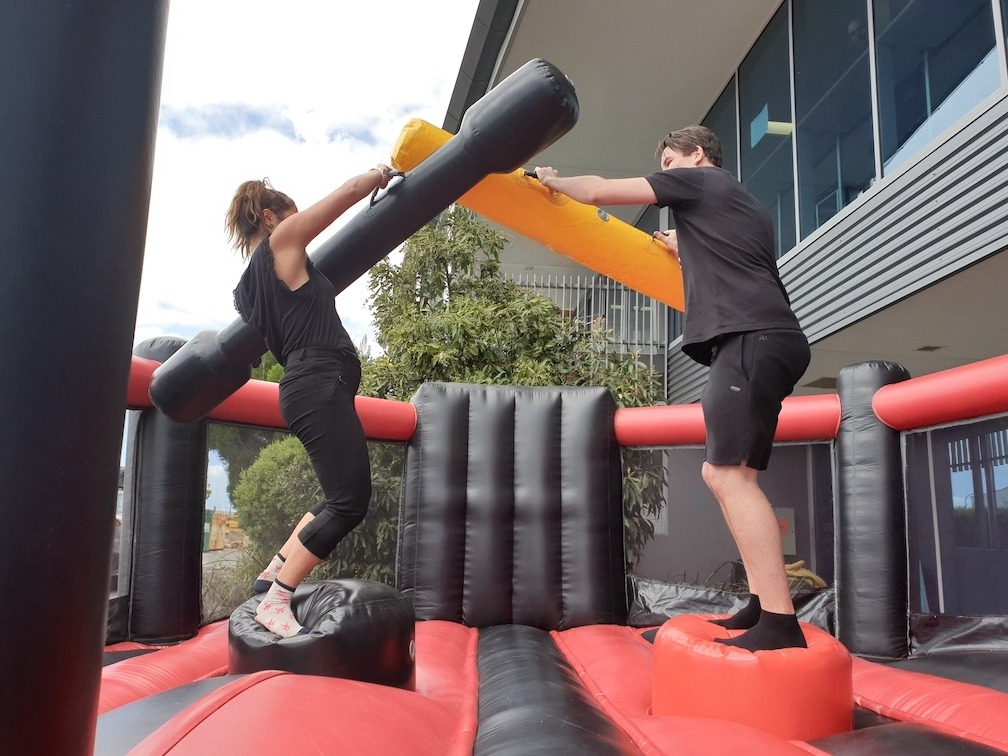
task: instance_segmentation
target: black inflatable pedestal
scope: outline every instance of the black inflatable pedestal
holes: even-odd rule
[[[229,672],[235,674],[273,669],[299,673],[352,679],[411,690],[415,689],[415,617],[411,601],[394,588],[378,582],[356,579],[338,580],[302,583],[295,592],[292,605],[295,615],[310,634],[283,639],[266,629],[255,620],[256,611],[264,595],[255,596],[237,608],[231,615],[229,625]]]

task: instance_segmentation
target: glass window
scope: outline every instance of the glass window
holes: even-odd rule
[[[1008,569],[1008,417],[908,436],[908,499],[911,593],[911,607],[917,611],[955,615],[1008,615],[1008,594],[1003,590],[1002,577]]]
[[[650,235],[655,231],[659,229],[660,224],[659,209],[656,205],[650,205],[645,208],[640,217],[634,225],[634,227]]]
[[[736,86],[734,76],[716,101],[701,124],[715,133],[721,142],[722,150],[722,167],[737,177],[738,171],[737,129],[736,106]]]
[[[793,0],[793,31],[800,226],[803,238],[827,221],[869,187],[874,180],[875,167],[869,56],[869,29],[866,0],[836,0],[825,4],[817,0]]]
[[[1000,71],[995,48],[992,3],[988,0],[875,0],[874,7],[881,144],[884,169],[891,171],[911,157],[1000,86]]]
[[[769,212],[775,226],[778,258],[796,244],[796,232],[792,148],[793,139],[790,88],[790,65],[786,5],[784,2],[742,63],[738,71],[741,181],[755,195]]]

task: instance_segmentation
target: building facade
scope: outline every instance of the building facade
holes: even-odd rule
[[[899,362],[918,375],[1006,353],[1001,286],[1008,273],[1008,201],[1008,58],[1005,44],[1008,0],[713,0],[708,3],[640,1],[620,6],[595,0],[577,4],[543,0],[482,2],[444,128],[453,130],[467,107],[507,73],[533,57],[547,58],[572,78],[583,109],[580,124],[543,154],[542,160],[568,174],[642,175],[653,170],[654,145],[665,131],[693,122],[710,126],[725,144],[724,166],[760,199],[775,222],[780,272],[813,349],[813,361],[795,393],[832,391],[841,367],[874,358]],[[697,402],[707,372],[678,349],[681,315],[655,305],[666,321],[649,329],[665,338],[667,401]],[[529,276],[564,264],[520,240],[504,257]],[[647,231],[670,224],[654,207],[623,209],[624,219]]]

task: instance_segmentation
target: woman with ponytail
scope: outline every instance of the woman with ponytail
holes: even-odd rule
[[[268,347],[286,371],[280,385],[280,409],[285,423],[306,448],[325,498],[307,513],[254,584],[255,593],[266,593],[257,611],[256,620],[282,638],[308,632],[295,618],[290,604],[295,588],[365,516],[371,495],[371,475],[365,436],[353,403],[362,371],[356,350],[335,309],[335,289],[326,277],[315,268],[306,252],[307,245],[359,200],[387,185],[392,172],[388,165],[380,165],[348,180],[330,194],[301,212],[289,196],[273,188],[266,179],[243,182],[237,189],[225,218],[228,237],[248,264],[233,295],[240,317],[260,333]]]

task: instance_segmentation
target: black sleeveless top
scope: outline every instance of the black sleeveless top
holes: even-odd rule
[[[273,254],[267,237],[254,251],[234,293],[235,306],[243,320],[258,331],[275,357],[283,365],[291,351],[304,348],[326,348],[357,358],[356,350],[335,309],[335,289],[327,278],[315,268],[311,260],[307,261],[308,281],[293,292],[275,275]]]

